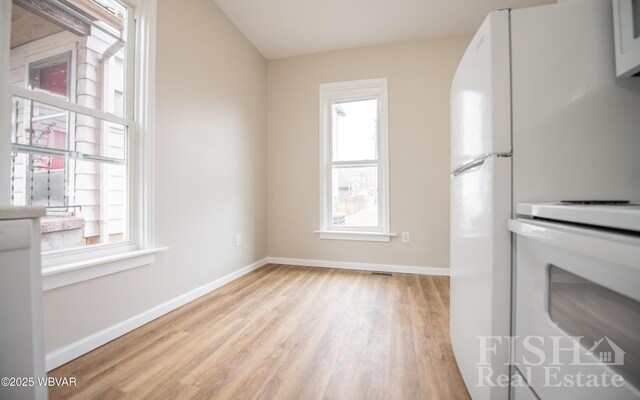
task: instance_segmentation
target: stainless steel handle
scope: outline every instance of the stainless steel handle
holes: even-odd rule
[[[494,158],[504,158],[511,157],[513,153],[493,153],[489,154],[486,154],[472,160],[463,163],[456,167],[452,172],[453,177],[458,176],[470,170],[474,169],[483,165],[487,161]]]
[[[485,158],[481,158],[483,159],[475,159],[464,163],[457,167],[452,173],[453,176],[457,176],[462,174],[469,170],[473,169],[477,167],[482,166],[487,159]]]

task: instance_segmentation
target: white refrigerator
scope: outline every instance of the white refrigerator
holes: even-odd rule
[[[494,11],[487,17],[470,43],[457,70],[451,89],[451,297],[450,334],[456,360],[472,398],[497,400],[509,398],[509,387],[495,383],[497,375],[509,375],[508,341],[496,338],[510,336],[513,318],[527,318],[511,314],[512,242],[506,221],[514,215],[516,204],[527,202],[556,202],[564,200],[640,200],[640,78],[616,79],[615,69],[612,7],[611,0],[580,0],[527,9]]]

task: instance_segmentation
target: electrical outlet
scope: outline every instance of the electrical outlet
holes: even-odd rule
[[[236,238],[235,243],[236,241],[236,246],[240,246],[242,242],[242,237],[240,233],[238,233],[237,235],[236,233]]]
[[[401,242],[407,243],[410,242],[410,233],[406,231],[402,232],[401,233]]]

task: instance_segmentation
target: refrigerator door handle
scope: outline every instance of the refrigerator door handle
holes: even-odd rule
[[[490,154],[486,154],[474,159],[465,162],[456,167],[452,172],[452,175],[455,177],[460,175],[470,170],[477,168],[481,166],[488,160],[495,158],[504,158],[511,157],[513,153],[492,153]]]
[[[479,158],[477,159],[471,160],[464,163],[460,165],[456,168],[453,170],[452,174],[454,177],[462,174],[470,170],[474,169],[483,165],[487,159],[488,158]]]

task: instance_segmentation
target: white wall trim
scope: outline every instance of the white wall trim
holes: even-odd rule
[[[150,309],[79,340],[61,348],[48,352],[46,356],[46,370],[50,371],[103,345],[139,327],[208,293],[267,264],[267,257],[224,276],[214,281],[196,288]]]
[[[327,268],[332,268],[353,270],[374,271],[380,272],[401,273],[425,275],[450,276],[450,268],[437,267],[417,266],[393,265],[388,264],[360,263],[322,260],[303,259],[276,257],[266,257],[269,264],[280,264]]]
[[[11,26],[11,16],[12,2],[4,1],[0,3],[0,132],[4,132],[0,136],[0,206],[10,206],[10,168],[11,136],[11,116],[12,102],[9,90],[10,48]]]
[[[151,248],[155,246],[155,133],[156,107],[156,47],[157,25],[157,0],[145,0],[136,2],[136,10],[138,17],[136,41],[136,62],[139,66],[135,78],[141,85],[136,103],[138,104],[136,117],[138,136],[135,144],[138,148],[137,171],[137,177],[139,184],[136,201],[140,212],[135,222],[140,228],[137,233],[140,246]]]

